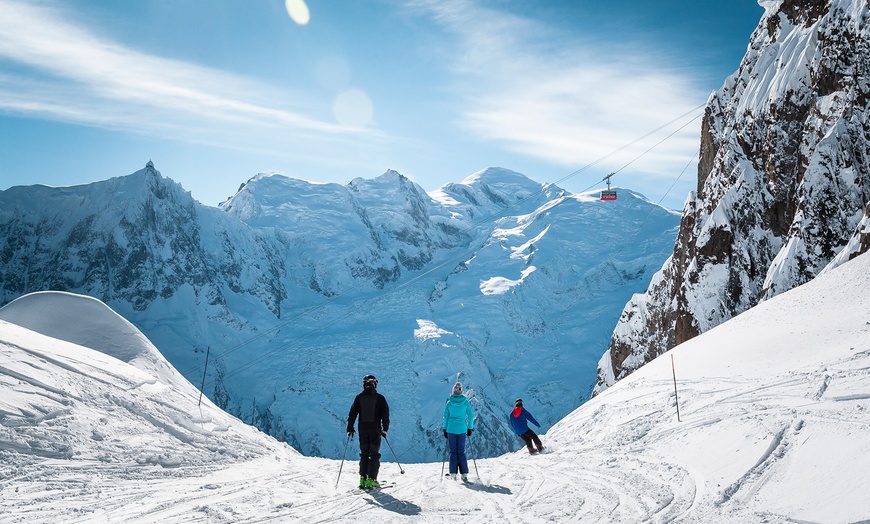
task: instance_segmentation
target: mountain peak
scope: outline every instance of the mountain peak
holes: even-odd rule
[[[519,214],[527,213],[549,200],[565,192],[555,186],[539,183],[520,173],[505,168],[489,167],[468,176],[460,183],[449,183],[430,193],[431,197],[447,207],[461,206],[466,208],[468,214],[472,217],[497,213],[521,204],[521,209],[514,210]]]
[[[494,187],[506,189],[515,188],[530,191],[536,191],[541,189],[542,185],[523,174],[509,169],[498,167],[488,167],[466,177],[461,183],[462,185],[473,186],[484,184]]]
[[[356,191],[368,188],[400,187],[410,184],[416,186],[409,178],[394,170],[390,169],[373,179],[368,179],[361,177],[354,178],[347,186],[349,190]]]

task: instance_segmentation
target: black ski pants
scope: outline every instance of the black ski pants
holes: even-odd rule
[[[529,429],[529,430],[519,435],[524,441],[530,453],[542,450],[542,444],[538,436],[533,430]],[[535,447],[533,447],[533,442],[534,444]]]
[[[366,432],[367,433],[359,432],[360,458],[360,476],[366,476],[372,479],[377,479],[380,465],[380,460],[381,455],[379,451],[381,443],[381,433],[380,431],[372,433]]]

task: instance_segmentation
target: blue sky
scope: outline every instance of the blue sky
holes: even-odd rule
[[[555,182],[574,193],[598,186],[603,175],[618,170],[613,184],[638,190],[657,202],[677,183],[662,203],[678,209],[697,181],[693,155],[698,151],[701,105],[738,66],[763,11],[755,0],[613,0],[609,1],[487,0],[296,0],[226,1],[202,0],[111,2],[100,0],[0,0],[0,189],[22,184],[76,185],[133,173],[151,159],[162,174],[180,183],[205,205],[216,205],[258,172],[275,172],[309,181],[346,183],[356,177],[373,178],[393,168],[431,191],[489,166],[508,167],[540,182]],[[628,144],[671,121],[671,125],[625,149]]]

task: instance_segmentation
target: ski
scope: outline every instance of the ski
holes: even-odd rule
[[[451,476],[451,474],[445,474],[445,478],[459,482],[461,481],[461,483],[466,484],[473,484],[474,482],[470,477],[466,480],[462,480],[461,477],[457,476],[458,475]]]
[[[363,489],[358,487],[351,490],[351,494],[357,494],[372,493],[377,492],[381,490],[391,488],[396,486],[396,483],[392,481],[386,481],[384,482],[380,482],[380,487],[376,488],[367,489]]]

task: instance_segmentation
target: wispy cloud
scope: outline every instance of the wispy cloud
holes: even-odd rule
[[[458,37],[459,46],[453,58],[453,64],[465,105],[463,125],[484,139],[498,141],[516,151],[564,166],[581,166],[617,149],[702,104],[709,93],[699,90],[692,78],[681,76],[654,54],[623,41],[617,50],[612,44],[580,39],[573,35],[562,34],[538,21],[483,7],[476,0],[419,0],[411,3]],[[668,170],[683,165],[698,147],[699,121],[695,121],[644,158],[644,170]],[[631,158],[692,117],[688,118],[611,160],[611,168]]]
[[[0,60],[15,65],[0,76],[0,111],[130,131],[158,134],[169,133],[175,138],[231,147],[269,147],[269,137],[279,133],[283,141],[300,139],[310,142],[339,140],[361,132],[329,121],[312,118],[293,108],[305,105],[288,97],[286,89],[279,89],[235,75],[185,62],[149,55],[106,39],[84,27],[75,24],[57,8],[7,0],[0,0]]]

